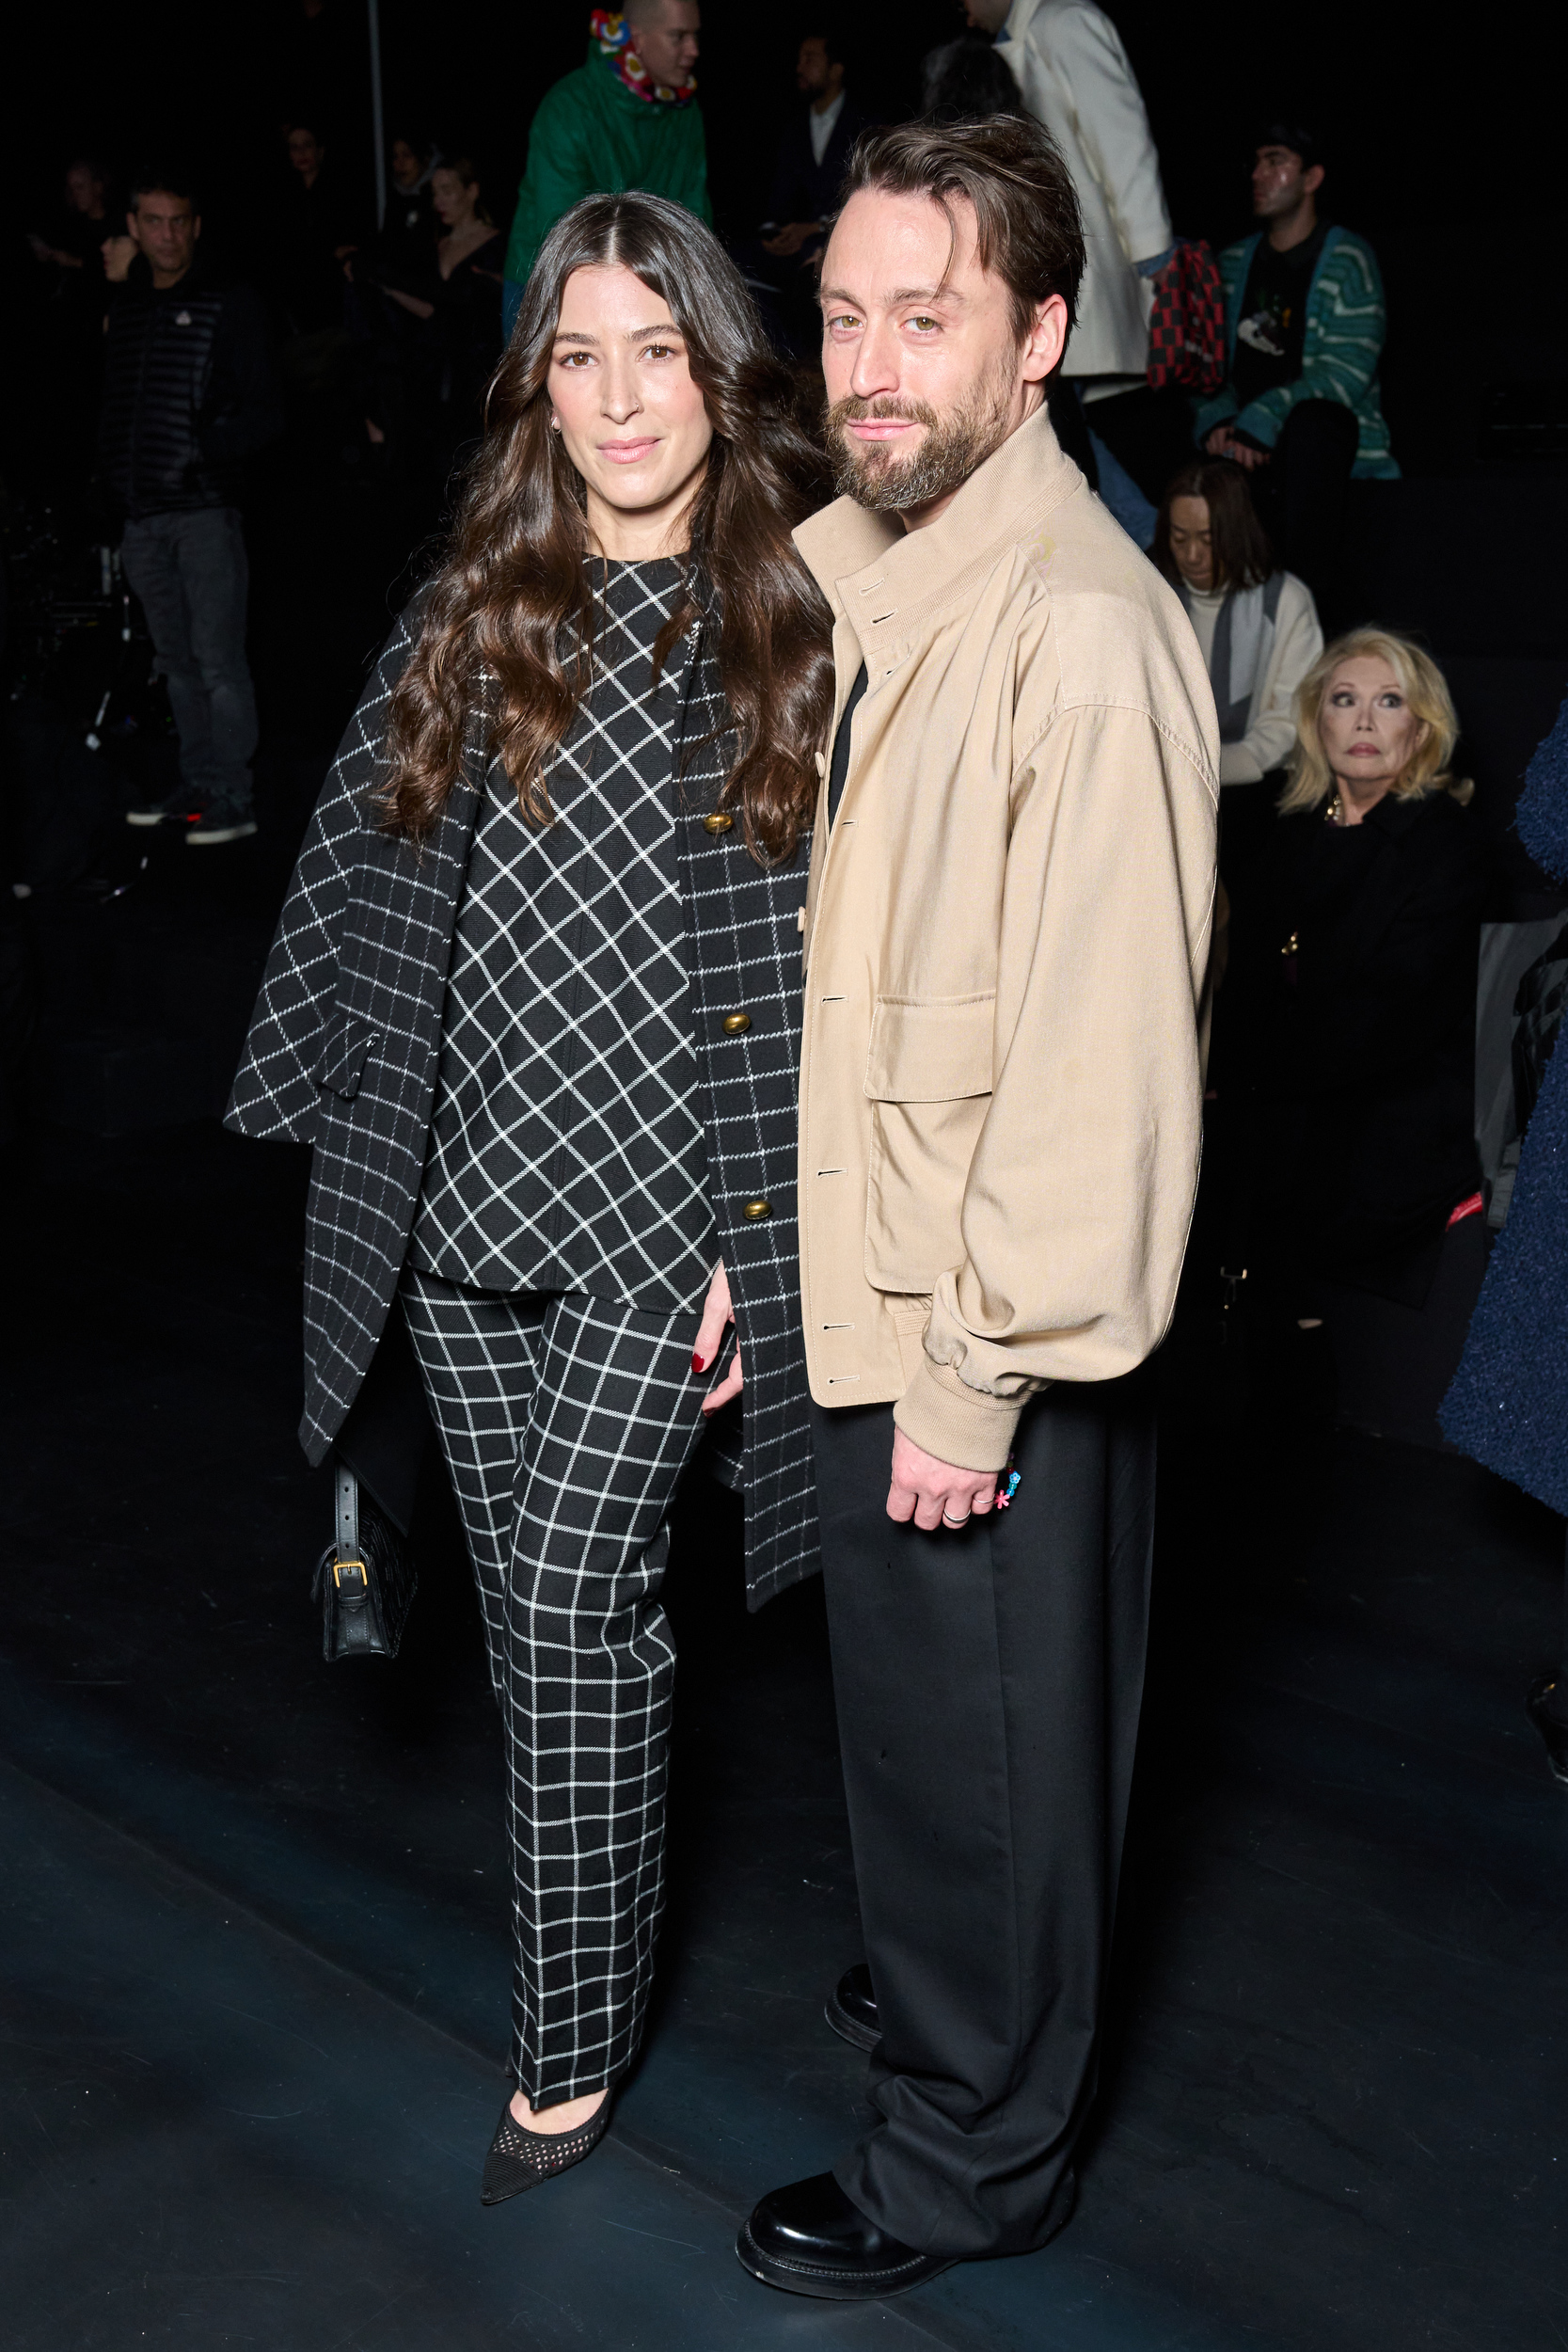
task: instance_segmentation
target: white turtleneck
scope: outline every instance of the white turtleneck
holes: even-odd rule
[[[1284,764],[1295,743],[1293,699],[1296,689],[1323,650],[1323,638],[1311,593],[1300,580],[1287,572],[1284,577],[1270,655],[1262,676],[1253,679],[1246,734],[1238,741],[1221,746],[1219,780],[1222,786],[1254,781]],[[1199,591],[1187,584],[1184,597],[1206,669],[1211,671],[1214,635],[1225,596],[1223,591]]]

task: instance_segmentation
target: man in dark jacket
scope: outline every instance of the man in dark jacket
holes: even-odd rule
[[[116,293],[108,319],[105,388],[99,448],[105,473],[126,514],[121,553],[127,578],[142,604],[180,733],[182,785],[167,800],[130,810],[132,824],[185,819],[191,846],[226,843],[255,833],[250,766],[257,735],[256,702],[245,653],[247,566],[237,493],[243,462],[283,430],[282,408],[272,368],[264,311],[258,294],[202,267],[196,253],[201,227],[189,183],[173,171],[143,172],[133,181],[128,235],[105,245],[105,272]]]
[[[783,258],[792,257],[820,241],[836,206],[850,150],[869,120],[846,89],[846,62],[839,40],[832,33],[810,33],[800,41],[796,82],[807,103],[793,115],[781,140],[770,199],[767,250]]]
[[[868,119],[847,90],[844,51],[832,32],[808,33],[800,42],[796,72],[797,87],[805,103],[792,111],[779,145],[767,218],[756,235],[733,246],[774,342],[799,359],[813,358],[821,338],[816,304],[816,271],[851,150]]]

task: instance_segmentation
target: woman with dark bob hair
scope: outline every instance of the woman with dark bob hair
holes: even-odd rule
[[[485,2166],[483,2199],[497,2203],[588,2154],[640,2045],[659,1918],[673,1650],[659,1599],[674,1488],[721,1407],[747,1388],[743,1444],[752,1605],[812,1570],[816,1542],[796,1256],[794,1094],[807,842],[832,694],[830,614],[789,534],[819,497],[816,460],[737,274],[710,232],[674,203],[636,193],[584,199],[556,225],[535,262],[444,560],[390,635],[322,796],[287,900],[229,1115],[231,1127],[314,1145],[307,1290],[307,1452],[372,1462],[363,1422],[406,1330],[466,1525],[504,1728],[515,1874],[515,1975],[510,2096]]]
[[[1221,859],[1227,882],[1233,885],[1262,850],[1273,829],[1274,810],[1295,743],[1294,694],[1323,650],[1323,633],[1311,592],[1302,580],[1276,566],[1243,470],[1228,461],[1199,458],[1183,467],[1167,485],[1158,514],[1150,558],[1179,594],[1195,629],[1213,690],[1220,722]]]

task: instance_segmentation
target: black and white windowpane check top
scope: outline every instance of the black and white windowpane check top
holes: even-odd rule
[[[595,635],[592,683],[546,777],[554,822],[531,825],[499,760],[488,765],[456,919],[428,1154],[409,1257],[422,1270],[494,1292],[573,1290],[644,1310],[676,1311],[701,1302],[720,1251],[708,1188],[687,935],[677,860],[674,774],[692,644],[680,639],[654,686],[652,648],[680,593],[681,572],[673,561],[608,564],[594,560]]]

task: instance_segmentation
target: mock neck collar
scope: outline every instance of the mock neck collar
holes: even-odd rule
[[[1084,476],[1059,448],[1045,404],[971,475],[938,521],[907,532],[896,516],[868,511],[845,496],[800,525],[793,535],[800,553],[833,607],[851,621],[871,664],[871,651],[907,634],[935,609],[943,606],[973,572],[985,570],[1001,548],[1026,536],[1052,509],[1083,486]]]

